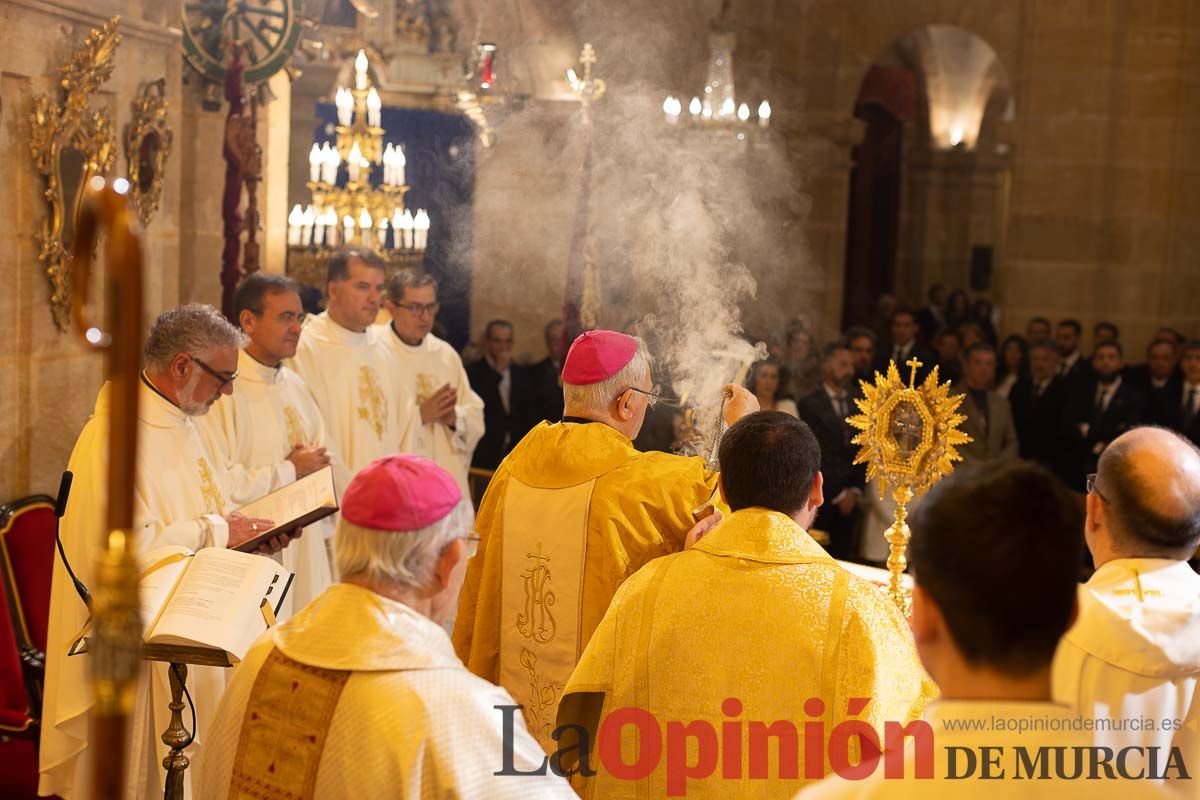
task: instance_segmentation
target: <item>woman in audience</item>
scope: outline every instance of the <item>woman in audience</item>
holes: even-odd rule
[[[996,391],[1002,397],[1007,398],[1014,384],[1022,377],[1026,376],[1029,372],[1028,344],[1023,336],[1014,333],[1006,338],[1001,348],[1000,357],[996,375]]]
[[[985,298],[978,298],[971,307],[970,319],[980,326],[983,331],[986,341],[994,346],[998,343],[998,339],[993,319],[994,308],[992,302]]]
[[[944,329],[955,330],[970,318],[970,311],[969,298],[966,292],[960,289],[954,289],[947,298],[944,314]]]
[[[779,362],[771,358],[754,363],[747,378],[746,386],[758,399],[762,411],[779,411],[798,418],[798,411],[796,403],[791,399],[779,396],[781,383],[781,370]]]

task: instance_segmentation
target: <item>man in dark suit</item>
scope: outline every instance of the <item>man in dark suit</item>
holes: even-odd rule
[[[941,283],[935,283],[928,289],[928,305],[918,312],[917,319],[921,341],[932,346],[935,338],[945,325],[944,314],[943,310],[946,302],[946,289]]]
[[[513,328],[509,321],[499,319],[488,322],[484,335],[484,357],[468,366],[466,371],[473,390],[483,399],[485,406],[484,413],[485,431],[474,452],[472,466],[485,469],[495,469],[503,458],[530,428],[530,386],[528,373],[525,368],[512,362]]]
[[[530,380],[532,388],[531,415],[532,425],[541,421],[558,422],[563,416],[563,394],[561,378],[561,371],[568,344],[563,339],[563,329],[561,320],[555,319],[546,324],[544,328],[544,338],[548,354],[546,358],[530,367]]]
[[[1081,323],[1075,319],[1064,319],[1058,323],[1055,332],[1055,340],[1059,347],[1060,362],[1059,373],[1069,387],[1069,391],[1073,391],[1088,383],[1093,377],[1091,368],[1087,360],[1082,355],[1080,348],[1082,329]]]
[[[1147,347],[1145,363],[1131,366],[1125,370],[1124,378],[1143,393],[1147,398],[1149,408],[1159,405],[1161,395],[1164,402],[1169,395],[1171,402],[1178,400],[1178,394],[1182,379],[1179,363],[1179,349],[1172,340],[1164,338],[1154,338]]]
[[[1181,379],[1178,386],[1173,391],[1165,390],[1156,396],[1150,413],[1152,422],[1172,429],[1185,436],[1200,447],[1200,340],[1187,342],[1183,347],[1183,356],[1180,363],[1182,370]]]
[[[1113,439],[1142,422],[1146,415],[1145,398],[1139,391],[1122,379],[1123,355],[1119,342],[1106,342],[1097,347],[1092,360],[1091,376],[1068,388],[1070,398],[1067,405],[1064,429],[1068,489],[1083,491],[1086,475],[1095,472],[1099,456]]]
[[[854,370],[853,385],[852,393],[856,396],[860,396],[859,381],[864,380],[868,382],[873,382],[873,365],[875,360],[876,344],[876,335],[871,329],[865,326],[853,326],[845,331],[844,340],[850,351]]]
[[[827,532],[830,537],[829,553],[835,558],[848,560],[856,557],[857,550],[855,536],[858,519],[857,505],[865,484],[865,469],[852,463],[858,447],[850,442],[856,431],[844,420],[856,412],[850,390],[854,369],[850,351],[844,343],[836,342],[825,347],[822,352],[823,383],[801,399],[798,406],[800,416],[809,426],[820,445],[824,500],[814,524],[815,528]]]
[[[1065,383],[1058,375],[1058,347],[1052,342],[1046,340],[1033,343],[1029,349],[1030,374],[1021,378],[1014,384],[1009,397],[1014,425],[1017,431],[1020,457],[1040,463],[1061,479],[1065,480],[1062,455],[1062,421],[1067,398]]]
[[[918,327],[915,314],[910,307],[901,307],[894,312],[891,325],[891,346],[885,349],[881,348],[877,354],[875,368],[882,373],[886,374],[889,361],[895,361],[898,369],[906,382],[911,370],[905,365],[908,360],[915,358],[923,364],[917,369],[917,383],[923,381],[937,362],[937,356],[917,340]]]

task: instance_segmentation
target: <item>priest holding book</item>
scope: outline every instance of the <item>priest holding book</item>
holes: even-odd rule
[[[470,673],[458,658],[442,625],[454,610],[467,562],[479,540],[471,531],[472,507],[450,474],[428,459],[405,454],[381,458],[358,472],[344,493],[336,545],[340,580],[290,620],[261,636],[237,669],[209,730],[210,743],[196,764],[198,798],[307,798],[314,800],[353,798],[489,798],[493,800],[571,800],[576,797],[564,779],[545,769],[545,756],[518,717],[508,721],[500,709],[516,706],[507,692]]]
[[[327,448],[329,440],[322,415],[304,381],[282,361],[294,356],[301,336],[302,309],[298,284],[282,275],[255,271],[240,284],[235,295],[236,316],[249,341],[238,355],[239,391],[215,403],[210,413],[196,420],[196,425],[219,469],[226,473],[232,500],[241,506],[332,464],[335,471],[335,486],[346,487],[350,477],[344,465]],[[276,556],[296,577],[280,618],[286,618],[321,593],[331,583],[331,567],[325,543],[334,533],[331,519],[315,523]]]
[[[190,304],[161,314],[151,328],[145,348],[145,368],[141,377],[138,426],[139,447],[134,504],[134,546],[140,555],[171,544],[195,551],[207,547],[235,547],[271,527],[271,520],[248,518],[234,512],[223,469],[212,461],[192,420],[207,413],[220,396],[232,394],[243,336],[212,306]],[[93,702],[87,655],[67,656],[88,623],[88,608],[78,594],[60,559],[55,561],[52,584],[41,736],[39,793],[69,799],[85,795],[89,765],[89,716]],[[107,501],[107,448],[110,385],[102,386],[94,412],[78,438],[67,468],[76,476],[60,530],[65,555],[84,586],[93,585],[93,568],[102,539],[103,510]],[[161,796],[165,775],[160,763],[168,750],[159,737],[168,725],[170,694],[165,664],[155,664],[141,673],[133,717],[127,769],[129,798]],[[226,679],[221,669],[198,666],[189,675],[188,686],[196,706],[198,733],[187,753],[196,753],[206,740],[209,722]],[[259,552],[282,548],[288,537],[274,537]]]

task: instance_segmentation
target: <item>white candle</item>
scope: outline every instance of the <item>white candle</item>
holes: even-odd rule
[[[355,220],[350,216],[346,214],[343,218],[343,243],[348,244],[352,242],[354,238]]]
[[[307,246],[311,243],[313,228],[315,221],[315,213],[311,204],[304,209],[301,221],[300,245]]]
[[[402,233],[404,249],[411,250],[413,247],[413,237],[414,219],[410,210],[406,209],[401,218],[399,227]]]
[[[365,242],[369,234],[366,232],[373,227],[373,220],[368,211],[364,208],[360,213],[357,223],[358,227],[362,232],[363,237]]]
[[[689,105],[689,111],[693,116],[700,115],[702,108],[702,104],[698,97],[694,96]]]
[[[329,142],[325,142],[322,151],[322,181],[328,184],[335,184],[337,180],[337,173],[340,160],[336,150],[331,146]]]
[[[395,185],[393,180],[394,174],[394,148],[393,144],[388,142],[382,157],[383,183],[386,186],[390,186]]]
[[[322,154],[320,146],[315,141],[309,154],[310,176],[310,182],[320,182],[322,162]]]
[[[735,115],[735,109],[734,100],[728,96],[722,103],[720,107],[720,117],[727,117]]]
[[[347,161],[350,183],[357,183],[359,180],[359,174],[361,169],[362,157],[357,141],[355,141],[350,151]]]
[[[395,181],[394,185],[399,186],[404,186],[406,182],[406,166],[407,160],[405,155],[401,146],[397,145],[395,150],[394,167],[394,173]]]
[[[338,121],[340,126],[350,126],[352,119],[354,102],[353,97],[350,91],[343,87],[339,87],[336,92],[335,97],[335,103],[337,110]]]
[[[759,125],[764,128],[768,126],[772,111],[769,103],[765,100],[763,100],[758,108]]]
[[[393,233],[393,249],[398,250],[402,248],[403,244],[401,228],[402,224],[402,215],[400,209],[396,208],[393,213],[391,221],[391,226]]]
[[[419,209],[413,221],[414,233],[414,243],[415,249],[422,251],[426,249],[427,243],[428,232],[430,228],[430,220],[427,213],[424,209]]]
[[[743,122],[747,121],[749,119],[750,113],[747,103],[742,103],[739,107],[737,113],[738,119]]]
[[[371,127],[379,127],[381,118],[381,100],[377,91],[373,86],[369,91],[367,99],[368,119],[368,125]]]
[[[299,204],[295,204],[288,216],[288,221],[287,242],[289,246],[296,246],[300,244],[301,225],[303,217],[303,213]]]
[[[388,221],[386,217],[381,217],[376,227],[377,239],[378,244],[377,247],[380,251],[386,249],[386,240],[388,229]]]
[[[355,60],[355,85],[357,90],[362,90],[367,88],[367,79],[368,61],[364,50],[360,49]]]

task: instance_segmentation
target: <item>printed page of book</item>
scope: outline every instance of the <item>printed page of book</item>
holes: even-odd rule
[[[153,628],[163,608],[178,582],[189,566],[192,551],[182,546],[175,545],[157,548],[141,557],[138,562],[139,572],[139,600],[143,637]]]
[[[331,465],[321,469],[240,508],[236,511],[245,516],[272,520],[273,527],[257,536],[253,541],[239,545],[238,550],[253,549],[261,539],[267,538],[276,530],[287,530],[301,524],[306,524],[334,513],[338,507]]]
[[[265,597],[274,607],[278,601],[275,595],[283,591],[290,573],[281,565],[267,557],[218,548],[205,548],[194,556],[147,641],[156,644],[198,645],[223,649],[240,661],[254,641],[267,627],[260,606]]]

